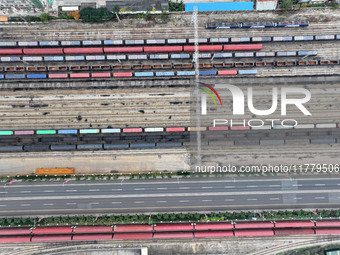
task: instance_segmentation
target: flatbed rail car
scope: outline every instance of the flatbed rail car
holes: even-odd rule
[[[36,168],[35,173],[37,175],[60,175],[69,174],[73,174],[75,173],[74,168]]]
[[[262,28],[283,27],[305,27],[309,25],[309,21],[303,21],[297,20],[299,21],[282,21],[278,22],[266,21],[258,21],[250,22],[236,23],[220,22],[214,23],[214,22],[206,24],[206,29],[213,29],[234,28]]]

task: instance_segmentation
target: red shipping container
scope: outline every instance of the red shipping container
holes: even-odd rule
[[[113,237],[113,239],[117,240],[120,239],[152,239],[152,233],[115,233]]]
[[[209,127],[209,130],[214,131],[224,130],[228,130],[228,126],[219,126],[217,127]]]
[[[110,226],[77,226],[73,229],[73,233],[89,233],[108,232],[112,232],[112,227]]]
[[[276,221],[275,226],[276,228],[280,228],[297,227],[314,227],[314,222],[307,220],[309,221],[305,221],[301,220],[302,221]]]
[[[144,47],[144,52],[182,52],[183,48],[182,46],[157,46],[153,47]]]
[[[336,220],[318,221],[320,220],[316,221],[316,226],[319,227],[340,227],[340,221]]]
[[[71,73],[70,76],[70,78],[89,78],[89,73]]]
[[[116,225],[114,228],[114,232],[126,232],[141,231],[139,232],[146,231],[151,231],[153,230],[153,226],[151,225],[133,224],[134,225]]]
[[[222,51],[223,46],[221,45],[199,45],[199,51]],[[191,51],[195,51],[195,46],[184,46],[184,50],[183,50],[184,52]]]
[[[159,233],[154,233],[154,239],[158,239],[173,238],[193,238],[193,233],[191,232],[163,232]]]
[[[194,235],[196,238],[203,237],[224,237],[233,236],[233,231],[231,230],[227,231],[205,231],[195,232]]]
[[[14,236],[10,237],[0,237],[0,243],[15,243],[30,242],[30,236]]]
[[[43,235],[39,236],[33,236],[32,238],[32,242],[38,242],[55,241],[71,241],[71,235]]]
[[[275,235],[307,235],[314,234],[314,230],[312,229],[275,229]]]
[[[27,55],[45,55],[60,54],[64,54],[62,48],[37,48],[33,49],[23,49],[23,53]]]
[[[136,53],[143,52],[143,47],[104,47],[104,52],[107,53]]]
[[[31,229],[29,228],[0,228],[0,235],[16,235],[31,234]]]
[[[125,133],[140,132],[142,132],[142,128],[124,128],[123,131]]]
[[[113,76],[116,77],[132,77],[132,73],[130,72],[125,72],[123,73],[113,73]]]
[[[111,77],[111,73],[92,73],[91,76],[95,78],[102,77]]]
[[[235,234],[235,236],[270,236],[274,235],[274,234],[273,230],[269,229],[258,230],[252,229],[254,230],[247,230],[241,229],[239,230],[234,230]]]
[[[112,234],[110,234],[106,233],[108,234],[79,234],[73,235],[73,239],[71,239],[75,241],[80,240],[107,240],[112,239]]]
[[[262,48],[262,44],[241,44],[239,45],[224,45],[223,48],[224,51],[234,51],[251,50],[261,50]]]
[[[32,230],[32,234],[51,234],[68,233],[72,234],[72,230],[71,226],[67,227],[36,227],[36,228]]]
[[[220,70],[219,72],[218,70],[218,75],[237,75],[237,70]]]
[[[202,230],[219,229],[233,229],[233,224],[231,223],[197,223],[195,226],[195,230]]]
[[[23,54],[23,50],[21,49],[0,49],[0,55],[21,55]]]
[[[166,132],[181,132],[185,131],[185,127],[168,127],[170,128],[166,128]]]
[[[340,233],[340,228],[331,228],[317,229],[316,227],[315,232],[315,234],[318,235],[339,235]]]
[[[154,226],[154,230],[157,231],[167,231],[184,230],[193,230],[193,225],[189,223],[184,223],[180,224],[158,224]]]
[[[92,54],[103,53],[103,48],[96,47],[98,48],[63,48],[65,54]]]
[[[48,77],[51,78],[68,78],[68,74],[49,74]]]

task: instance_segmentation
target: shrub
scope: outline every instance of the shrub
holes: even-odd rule
[[[174,11],[172,12],[179,11],[185,11],[185,6],[183,1],[177,2],[179,1],[173,2],[174,1],[169,1],[169,11]]]
[[[110,20],[114,17],[114,14],[107,9],[108,8],[102,7],[97,9],[90,7],[86,7],[79,12],[80,17],[83,21],[92,23],[97,22],[109,21]]]

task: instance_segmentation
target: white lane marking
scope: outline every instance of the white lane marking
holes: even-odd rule
[[[250,198],[246,200],[252,201],[259,200],[256,198]]]
[[[99,191],[99,189],[91,189],[88,191],[94,192]]]
[[[96,205],[100,203],[98,202],[89,203],[92,205]]]
[[[122,191],[122,189],[112,189],[112,191]]]
[[[269,185],[269,187],[280,187],[282,185]]]
[[[31,204],[22,204],[19,206],[31,206]]]
[[[184,203],[185,202],[189,202],[189,200],[181,200],[178,202]]]
[[[168,188],[157,188],[157,190],[166,190]]]
[[[292,199],[298,200],[302,199],[302,197],[295,197]]]
[[[224,186],[224,188],[235,188],[235,186]]]
[[[54,190],[45,190],[42,192],[54,192]]]
[[[213,187],[202,187],[202,189],[211,189]]]
[[[234,201],[234,199],[226,199],[223,201]]]
[[[112,202],[112,204],[121,204],[123,202]]]
[[[134,188],[134,190],[145,190],[145,188]]]
[[[144,201],[136,201],[133,203],[144,203]]]
[[[212,200],[202,200],[202,202],[212,202]]]
[[[315,199],[325,199],[325,197],[315,197]]]
[[[302,186],[302,184],[294,184],[291,186],[298,187]]]
[[[259,186],[254,185],[256,186],[246,186],[249,188],[254,188]]]
[[[45,206],[53,206],[55,204],[51,203],[47,203],[49,204],[42,204]]]
[[[78,203],[65,203],[68,205],[76,205]]]
[[[8,205],[0,205],[0,207],[6,207]]]
[[[315,184],[315,186],[325,186],[325,184]]]
[[[77,192],[77,190],[66,190],[66,192]]]
[[[31,191],[20,191],[20,193],[31,193]]]
[[[270,198],[270,200],[279,200],[281,198]]]
[[[179,187],[179,189],[191,189],[188,187]]]
[[[168,201],[155,201],[158,203],[166,203]]]
[[[5,192],[0,192],[1,193],[7,193],[7,191]]]

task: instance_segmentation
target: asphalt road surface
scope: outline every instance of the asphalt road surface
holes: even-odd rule
[[[208,211],[237,210],[288,209],[298,209],[307,208],[311,209],[324,208],[340,208],[340,175],[326,175],[320,174],[312,176],[238,177],[232,177],[189,179],[116,180],[112,181],[69,181],[68,183],[52,182],[1,184],[0,189],[0,216],[34,216],[74,214],[120,213],[138,213]]]

